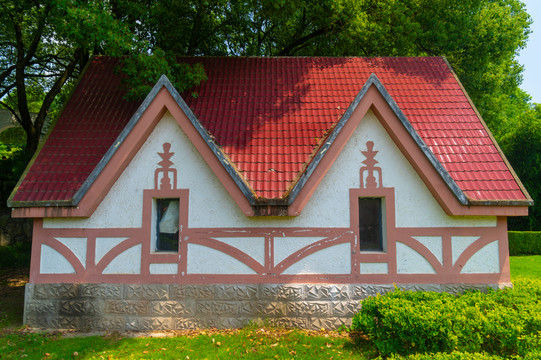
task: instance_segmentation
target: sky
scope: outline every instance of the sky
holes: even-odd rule
[[[521,51],[518,60],[525,68],[523,75],[522,89],[531,95],[533,102],[541,103],[541,26],[541,0],[522,0],[522,2],[526,4],[527,11],[530,15],[533,21],[531,28],[532,32],[530,33],[528,42],[526,48]]]

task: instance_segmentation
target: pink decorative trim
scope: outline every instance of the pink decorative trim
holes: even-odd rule
[[[163,159],[158,164],[162,167],[155,169],[155,190],[176,190],[177,186],[177,170],[170,166],[174,164],[170,159],[175,153],[170,152],[171,144],[169,143],[164,143],[163,146],[164,152],[157,154]],[[170,179],[169,174],[173,174],[173,180]],[[160,183],[158,180],[161,173],[162,177]]]
[[[114,283],[179,283],[194,284],[217,283],[326,283],[458,283],[510,283],[507,258],[506,242],[500,235],[505,235],[505,218],[501,218],[496,228],[404,228],[388,231],[387,253],[362,253],[357,250],[357,237],[354,229],[342,228],[330,229],[308,228],[277,229],[273,228],[223,229],[186,229],[181,239],[181,247],[178,254],[164,253],[150,253],[148,234],[140,229],[43,229],[40,221],[35,221],[36,233],[32,256],[31,283],[67,282]],[[80,266],[74,266],[77,274],[39,274],[39,267],[41,244],[50,244],[49,239],[55,236],[68,237],[87,237],[88,241],[86,270]],[[282,272],[298,261],[324,248],[349,242],[352,246],[352,268],[350,274],[336,275],[314,274],[286,275]],[[186,248],[189,243],[211,247],[235,258],[256,271],[258,275],[187,274],[187,257]],[[499,240],[501,272],[496,274],[460,274],[461,268],[478,249],[495,240]],[[396,274],[396,240],[410,246],[426,258],[434,268],[437,274]],[[138,244],[142,244],[142,275],[102,274],[103,269],[121,252]],[[324,239],[295,252],[275,266],[273,256],[274,238],[301,236],[320,237]],[[265,241],[265,264],[261,264],[244,252],[213,239],[213,237],[263,237]],[[95,242],[96,237],[121,237],[129,238],[115,247],[94,266]],[[452,253],[450,245],[451,236],[480,236],[480,239],[467,248],[454,265],[452,263]],[[414,236],[441,236],[443,243],[443,264],[441,264],[427,248],[412,238]],[[179,263],[179,273],[174,275],[153,275],[148,272],[151,263]],[[359,274],[359,266],[361,262],[382,262],[388,264],[388,274]],[[57,241],[54,248],[74,264],[78,261],[71,251]],[[387,219],[388,225],[393,221]]]
[[[382,176],[382,168],[374,166],[379,162],[374,158],[378,152],[373,150],[374,144],[373,140],[366,143],[367,147],[367,151],[361,151],[366,158],[363,162],[366,166],[361,167],[360,172],[360,178],[361,188],[379,188],[383,187]],[[366,182],[363,174],[364,172],[366,175]],[[375,176],[375,173],[379,175],[377,179]]]

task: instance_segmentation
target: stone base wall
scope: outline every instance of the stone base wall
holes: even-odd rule
[[[285,284],[281,285],[271,284],[238,285],[220,284],[210,285],[145,284],[26,284],[24,321],[30,328],[111,331],[144,331],[177,330],[199,328],[237,328],[260,320],[270,325],[308,329],[336,329],[343,325],[350,326],[352,317],[360,308],[361,301],[367,297],[386,293],[394,289],[394,285],[346,284]],[[490,287],[498,289],[498,285],[470,285],[466,284],[440,285],[399,285],[406,290],[461,292],[467,289],[485,290]]]

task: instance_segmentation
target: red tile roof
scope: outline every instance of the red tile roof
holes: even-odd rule
[[[372,73],[376,75],[418,134],[466,196],[473,200],[527,200],[526,196],[505,163],[482,123],[444,59],[428,57],[418,58],[245,58],[219,57],[215,58],[189,58],[182,61],[203,63],[209,80],[194,90],[200,95],[195,98],[186,93],[183,98],[201,123],[209,132],[258,196],[264,198],[280,198],[287,192],[320,143],[341,118]],[[125,126],[141,103],[124,101],[120,77],[115,70],[118,60],[99,56],[92,61],[45,144],[12,199],[12,206],[24,206],[34,202],[59,202],[71,200]]]

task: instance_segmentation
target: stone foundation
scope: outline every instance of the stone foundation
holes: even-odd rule
[[[367,297],[386,293],[394,289],[394,285],[346,284],[315,284],[311,285],[293,284],[282,285],[270,284],[238,285],[218,284],[212,285],[148,284],[26,284],[24,321],[30,328],[111,331],[142,331],[175,330],[199,328],[238,328],[255,321],[264,321],[270,325],[308,329],[336,329],[343,325],[350,326],[352,317],[360,308],[360,302]],[[399,286],[406,290],[461,292],[467,289],[486,290],[487,285],[454,284],[450,285],[414,284]],[[488,287],[499,288],[496,284]]]

